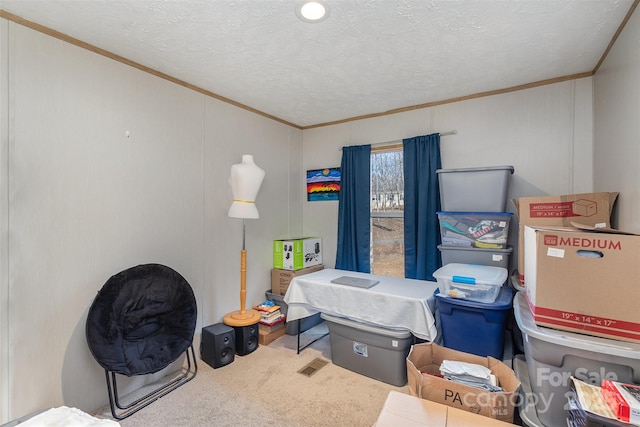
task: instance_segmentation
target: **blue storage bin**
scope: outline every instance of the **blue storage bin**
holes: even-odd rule
[[[440,294],[438,289],[435,293],[441,326],[443,345],[449,348],[481,356],[491,356],[502,361],[504,348],[504,341],[507,317],[512,306],[513,292],[509,286],[502,287],[494,303],[484,303],[448,297]]]

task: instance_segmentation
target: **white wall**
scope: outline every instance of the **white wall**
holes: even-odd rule
[[[441,137],[442,168],[461,168],[506,165],[514,165],[515,172],[511,179],[510,198],[551,194],[566,194],[592,191],[592,78],[585,78],[525,90],[459,102],[387,116],[306,130],[304,134],[303,170],[340,166],[341,152],[339,148],[343,146],[386,142],[419,135],[456,130],[458,134]],[[335,266],[337,223],[337,202],[305,202],[303,208],[305,234],[322,236],[324,240],[323,260],[327,266]],[[516,233],[511,233],[510,243],[515,248],[510,261],[514,268],[517,260]],[[517,231],[517,220],[512,229]],[[509,202],[508,210],[514,212]]]
[[[594,181],[596,190],[612,188],[620,192],[614,215],[618,228],[640,234],[640,69],[640,9],[636,9],[594,78],[595,145],[594,162]]]
[[[231,165],[240,161],[243,154],[252,154],[266,175],[257,203],[262,218],[247,221],[247,305],[260,302],[269,288],[272,239],[301,231],[301,192],[293,192],[291,183],[301,181],[302,132],[261,116],[246,111],[5,20],[1,20],[1,133],[0,218],[2,241],[0,252],[2,271],[0,362],[0,423],[36,410],[63,404],[90,411],[108,403],[104,373],[89,352],[85,339],[86,314],[97,292],[111,275],[134,265],[153,262],[168,265],[182,274],[193,287],[199,308],[195,347],[198,348],[200,327],[219,322],[226,313],[239,308],[239,277],[242,221],[225,216],[233,198],[227,182]],[[141,384],[136,377],[121,393]]]
[[[9,334],[8,297],[9,286],[8,265],[8,238],[9,234],[8,223],[8,187],[9,183],[8,162],[8,140],[9,136],[8,121],[8,22],[0,18],[0,101],[0,139],[0,274],[0,422],[6,421],[3,415],[9,413],[9,404],[8,400],[9,392],[9,343],[7,338]]]

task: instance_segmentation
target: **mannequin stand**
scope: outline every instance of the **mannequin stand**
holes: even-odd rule
[[[258,311],[251,309],[247,310],[245,309],[246,299],[246,261],[245,238],[245,229],[244,218],[243,220],[243,247],[241,251],[241,263],[240,276],[241,280],[240,299],[240,309],[226,314],[223,319],[223,323],[232,327],[242,327],[252,325],[257,323],[261,320],[261,315]]]
[[[253,310],[246,311],[243,315],[239,310],[226,314],[223,319],[223,323],[229,326],[234,327],[242,327],[252,325],[257,323],[261,320],[261,315],[257,311]]]

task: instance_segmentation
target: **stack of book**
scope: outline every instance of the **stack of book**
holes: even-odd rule
[[[259,322],[261,331],[271,332],[284,327],[285,317],[281,311],[281,307],[272,300],[267,300],[253,307],[254,309],[261,313],[261,318]]]

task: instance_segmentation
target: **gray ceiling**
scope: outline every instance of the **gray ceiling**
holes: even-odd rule
[[[633,5],[635,0],[326,0],[331,9],[329,17],[320,23],[304,23],[296,17],[295,8],[299,0],[0,0],[0,9],[82,41],[299,127],[305,127],[440,101],[593,71]]]

